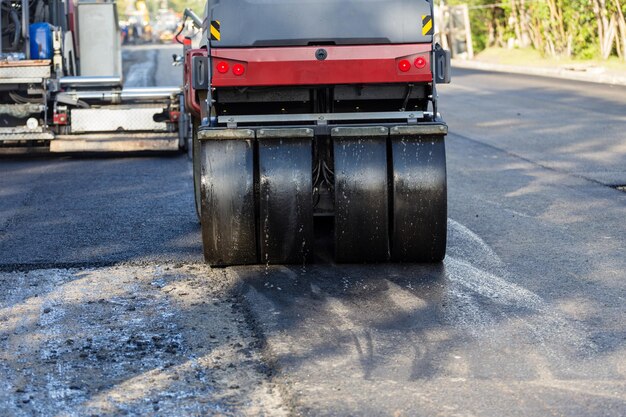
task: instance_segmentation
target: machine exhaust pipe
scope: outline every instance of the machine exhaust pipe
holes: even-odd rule
[[[66,87],[122,87],[122,80],[120,76],[69,76],[67,77],[62,77],[59,81],[61,86]]]

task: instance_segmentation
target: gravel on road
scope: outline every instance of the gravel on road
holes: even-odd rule
[[[143,267],[111,267],[96,269],[55,269],[0,273],[0,284],[4,290],[0,293],[0,415],[7,416],[54,415],[59,416],[110,415],[285,415],[290,411],[284,407],[281,394],[272,381],[271,371],[261,356],[260,342],[250,329],[235,297],[236,280],[228,270],[213,270],[201,264],[163,264]]]

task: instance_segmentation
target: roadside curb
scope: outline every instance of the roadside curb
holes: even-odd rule
[[[501,72],[528,75],[532,75],[548,77],[605,84],[626,86],[626,74],[624,75],[607,72],[605,68],[600,67],[576,69],[572,68],[527,67],[488,63],[486,62],[452,59],[452,69],[456,68],[471,69],[485,71]]]

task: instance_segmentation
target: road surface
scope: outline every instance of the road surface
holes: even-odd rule
[[[5,292],[0,294],[0,409],[0,414],[143,414],[176,412],[182,414],[270,415],[545,416],[623,416],[626,412],[626,259],[626,195],[619,187],[626,184],[626,88],[524,76],[456,70],[452,85],[440,87],[440,109],[450,126],[447,147],[449,183],[449,252],[442,265],[335,265],[319,250],[316,265],[238,267],[212,270],[202,265],[200,233],[194,213],[190,165],[185,155],[71,158],[4,159],[0,161],[0,270]]]

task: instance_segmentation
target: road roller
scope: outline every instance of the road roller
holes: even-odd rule
[[[450,82],[450,55],[435,42],[432,2],[422,0],[209,0],[206,6],[201,44],[195,49],[187,41],[184,53],[184,98],[190,121],[189,140],[192,153],[196,207],[201,225],[205,261],[213,266],[253,264],[300,264],[312,261],[314,249],[314,225],[316,217],[331,217],[334,261],[344,263],[407,262],[442,262],[446,252],[447,202],[445,139],[448,128],[438,112],[436,85]]]

